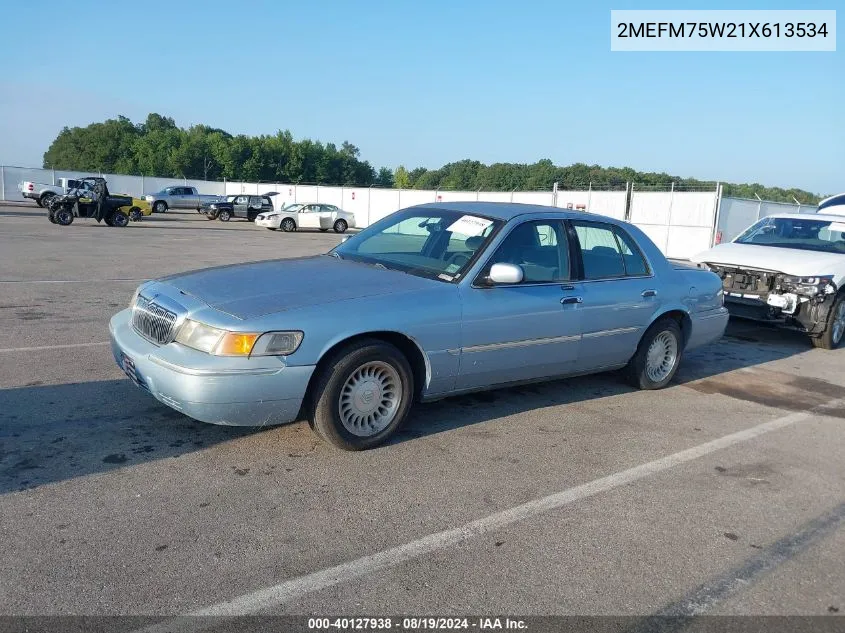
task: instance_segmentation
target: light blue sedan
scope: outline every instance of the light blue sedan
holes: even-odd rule
[[[318,434],[337,447],[356,451],[382,444],[400,427],[414,401],[429,401],[456,394],[566,376],[625,368],[632,385],[644,389],[661,389],[671,381],[685,351],[721,338],[728,320],[720,279],[706,268],[670,263],[639,228],[607,217],[540,206],[492,203],[441,203],[411,207],[393,214],[351,237],[325,255],[227,266],[175,275],[141,285],[129,307],[110,319],[112,349],[117,363],[133,381],[163,403],[197,420],[222,425],[269,425],[294,421],[302,411]]]

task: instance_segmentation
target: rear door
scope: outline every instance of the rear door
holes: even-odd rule
[[[584,326],[579,352],[578,371],[585,371],[627,363],[634,353],[642,335],[659,305],[659,289],[645,258],[633,239],[621,227],[608,223],[585,221],[570,221],[570,240],[580,260],[579,273],[582,289],[581,313]]]
[[[572,278],[572,262],[566,227],[561,219],[528,220],[514,227],[505,237],[473,283],[461,286],[463,313],[459,377],[456,384],[456,389],[470,389],[517,381],[528,380],[571,373],[576,366],[581,332],[580,284]],[[523,268],[524,280],[518,284],[487,286],[483,281],[494,262],[515,264]],[[460,255],[460,245],[449,244],[456,260]]]

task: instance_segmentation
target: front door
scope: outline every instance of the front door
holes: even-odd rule
[[[314,204],[309,204],[299,209],[297,225],[302,228],[311,228],[313,229],[320,228],[320,205]]]
[[[620,227],[608,223],[572,221],[572,228],[580,251],[583,275],[581,312],[584,326],[579,352],[578,370],[586,371],[625,364],[633,355],[645,329],[659,306],[660,299],[655,281],[641,252],[631,237]]]
[[[247,217],[247,209],[249,202],[249,196],[245,195],[239,195],[234,199],[233,204],[233,215],[236,217]]]
[[[459,376],[455,387],[459,390],[479,388],[497,384],[563,375],[574,371],[577,360],[582,323],[579,300],[580,283],[571,281],[571,262],[565,226],[560,219],[527,221],[515,227],[504,239],[473,285],[463,285],[461,291],[463,310]],[[494,263],[516,264],[522,268],[524,277],[522,283],[484,287],[482,280]]]

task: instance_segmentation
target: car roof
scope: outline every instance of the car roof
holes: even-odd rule
[[[546,213],[558,215],[567,219],[586,220],[605,220],[619,222],[616,219],[592,213],[542,205],[502,202],[484,202],[467,201],[463,202],[451,202],[425,203],[411,208],[427,208],[454,211],[464,213],[482,215],[501,220],[508,221],[521,215]]]
[[[833,222],[845,222],[845,208],[843,208],[843,214],[827,213],[780,213],[772,214],[761,219],[768,217],[792,219],[815,220]]]

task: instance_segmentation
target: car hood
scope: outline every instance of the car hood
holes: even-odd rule
[[[318,256],[230,265],[170,276],[159,280],[205,303],[211,307],[240,319],[248,319],[293,309],[365,297],[401,293],[428,288],[441,282],[324,255]]]
[[[827,274],[841,275],[845,268],[845,254],[825,253],[816,251],[746,244],[729,243],[722,244],[694,256],[693,261],[775,271],[796,276],[811,276]]]

